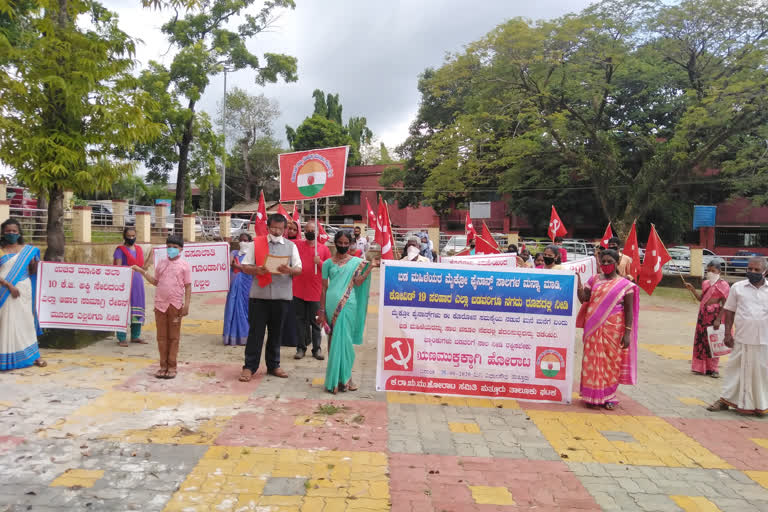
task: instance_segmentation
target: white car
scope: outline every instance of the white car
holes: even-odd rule
[[[467,245],[467,235],[455,235],[450,238],[446,244],[440,252],[441,256],[451,256],[465,249]]]
[[[691,251],[690,247],[684,246],[674,246],[667,249],[672,259],[664,266],[662,271],[666,274],[686,274],[690,273],[690,259]],[[713,259],[718,257],[715,253],[707,249],[703,249],[702,265],[703,265],[702,271],[705,271],[708,263]]]

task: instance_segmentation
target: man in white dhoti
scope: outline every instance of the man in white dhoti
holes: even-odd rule
[[[754,257],[749,260],[746,275],[747,279],[734,284],[725,305],[725,345],[734,349],[729,357],[721,398],[707,408],[711,411],[727,410],[730,406],[742,413],[763,415],[768,412],[768,286],[765,279],[766,261],[764,257]]]

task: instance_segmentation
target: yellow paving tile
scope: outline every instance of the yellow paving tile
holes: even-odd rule
[[[687,405],[696,406],[708,406],[709,404],[699,399],[691,397],[677,397],[678,400],[682,403]]]
[[[751,441],[764,448],[768,448],[768,439],[762,438],[751,438]]]
[[[513,409],[521,409],[516,400],[509,400],[451,396],[403,393],[397,392],[387,392],[387,401],[391,403],[397,403],[423,405],[450,405],[460,407],[492,408]]]
[[[165,511],[196,510],[249,510],[315,512],[389,510],[388,458],[385,453],[372,452],[316,451],[289,449],[211,446],[167,504]],[[262,496],[263,491],[270,477],[307,478],[306,496]]]
[[[604,463],[677,467],[694,467],[730,469],[732,466],[659,417],[577,413],[530,410],[528,414],[558,454],[566,455],[571,462]],[[600,432],[625,432],[633,436],[636,442],[609,441]]]
[[[73,487],[92,488],[96,481],[102,478],[104,474],[104,470],[102,470],[69,469],[53,481],[50,485],[52,487]]]
[[[479,486],[469,486],[472,493],[473,498],[477,504],[498,505],[515,505],[515,501],[507,488],[503,487]]]
[[[692,356],[692,347],[687,345],[645,344],[640,342],[639,347],[654,353],[666,359],[685,361],[690,361]],[[722,364],[723,363],[727,362],[728,355],[720,358]]]
[[[226,424],[232,416],[223,416],[204,421],[193,430],[180,425],[164,426],[156,426],[146,429],[128,430],[106,438],[122,442],[133,443],[168,444],[197,445],[211,445],[220,434]]]
[[[686,512],[720,512],[720,509],[712,502],[705,497],[697,496],[686,496],[674,495],[669,497],[682,509]]]
[[[325,382],[325,378],[323,377],[317,377],[312,380],[312,387],[323,387]]]
[[[768,490],[768,471],[743,471],[747,476]]]
[[[475,423],[467,423],[449,422],[449,428],[451,432],[457,433],[461,433],[480,434],[481,432],[479,426]]]

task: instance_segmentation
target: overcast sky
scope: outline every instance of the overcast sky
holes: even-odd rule
[[[448,53],[461,51],[465,45],[480,38],[501,22],[519,16],[535,19],[550,18],[583,9],[590,2],[583,0],[296,0],[296,10],[283,12],[272,32],[258,36],[249,42],[250,50],[260,55],[266,52],[286,53],[298,59],[298,82],[289,84],[281,83],[259,87],[253,81],[254,72],[242,71],[228,77],[228,87],[235,85],[256,94],[260,92],[278,101],[282,113],[274,127],[276,137],[285,140],[285,124],[297,127],[313,110],[312,90],[317,89],[340,94],[345,122],[351,116],[365,116],[374,135],[392,148],[406,139],[408,126],[415,116],[420,99],[417,89],[417,77],[426,67],[439,67]],[[120,27],[131,35],[144,41],[138,48],[138,59],[144,65],[151,59],[169,65],[173,56],[159,27],[172,15],[171,11],[155,11],[141,8],[139,0],[102,0],[105,5],[120,15]],[[198,108],[214,114],[223,92],[223,76],[214,77]],[[257,11],[260,6],[258,2],[251,10]]]

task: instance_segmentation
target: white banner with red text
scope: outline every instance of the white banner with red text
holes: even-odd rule
[[[571,403],[576,309],[576,280],[573,271],[557,270],[492,268],[442,264],[430,265],[398,261],[382,261],[380,281],[379,327],[377,366],[377,390],[525,400],[564,403]]]
[[[484,266],[512,268],[517,267],[517,254],[511,253],[500,253],[502,254],[482,255],[456,256],[442,257],[440,262],[454,265],[459,264],[463,265]]]
[[[595,258],[590,256],[585,258],[580,259],[563,263],[561,265],[564,269],[572,271],[580,275],[581,281],[582,283],[586,284],[591,277],[597,273],[597,263]]]
[[[230,270],[230,245],[226,242],[216,242],[214,243],[195,243],[185,244],[182,250],[182,257],[191,265],[192,293],[228,292],[229,288]],[[156,246],[153,251],[155,269],[160,261],[167,258],[167,251],[165,246]]]
[[[128,267],[50,262],[42,261],[38,268],[36,299],[36,310],[41,328],[76,329],[88,330],[125,332],[129,323],[132,270]]]

